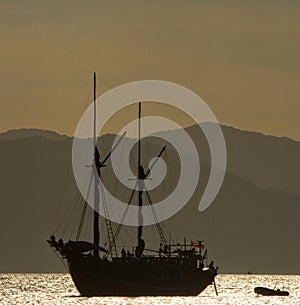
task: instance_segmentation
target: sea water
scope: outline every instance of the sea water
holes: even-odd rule
[[[35,304],[55,305],[62,304],[83,304],[87,305],[92,304],[107,304],[116,305],[120,304],[131,305],[177,304],[184,305],[189,304],[193,305],[210,304],[227,304],[234,305],[249,304],[253,305],[268,304],[272,305],[281,304],[300,304],[300,275],[228,275],[217,275],[216,280],[218,293],[218,297],[212,285],[208,287],[198,297],[93,297],[89,298],[80,296],[73,283],[70,275],[66,274],[0,274],[0,305]],[[290,296],[286,297],[278,296],[259,296],[254,293],[255,286],[262,286],[287,290],[290,292]]]

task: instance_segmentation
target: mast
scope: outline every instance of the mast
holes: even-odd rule
[[[140,144],[141,138],[141,102],[139,102],[138,107],[138,169],[140,169],[141,163],[141,142]],[[139,170],[139,174],[140,176],[140,172]],[[141,179],[140,177],[137,178]]]
[[[138,113],[138,187],[139,185],[138,198],[139,209],[138,216],[138,245],[136,248],[136,256],[139,257],[141,256],[145,247],[145,243],[143,239],[142,240],[143,222],[142,210],[143,202],[142,198],[143,192],[145,175],[143,167],[141,164],[141,102],[139,102]]]
[[[94,96],[94,100],[93,98],[94,104],[94,127],[93,125],[94,129],[93,131],[94,145],[95,149],[96,147],[97,140],[96,129],[96,98],[97,94],[96,89],[96,72],[94,72],[93,75],[93,81],[94,89],[93,87]]]
[[[97,145],[96,123],[96,100],[97,96],[96,89],[96,73],[95,71],[93,75],[94,87],[94,131],[93,135],[94,141],[94,161],[95,165],[94,176],[95,185],[94,186],[94,212],[93,233],[93,240],[94,244],[98,246],[100,241],[99,222],[99,215],[98,211],[99,205],[99,197],[98,182],[100,171],[100,163],[99,165],[100,156],[99,152],[96,145]],[[94,256],[98,255],[98,251],[94,251]]]

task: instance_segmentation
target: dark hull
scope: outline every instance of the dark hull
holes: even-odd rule
[[[254,293],[260,294],[266,296],[289,296],[289,292],[287,291],[276,290],[263,287],[255,287],[254,291],[256,292]]]
[[[72,258],[68,257],[69,270],[76,287],[82,296],[88,296],[196,296],[202,292],[208,285],[212,284],[217,273],[216,269],[201,270],[193,267],[182,266],[179,261],[157,260],[136,259],[126,260],[119,260],[111,262],[91,257],[84,257],[80,257]]]

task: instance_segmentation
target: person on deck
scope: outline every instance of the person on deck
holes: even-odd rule
[[[123,259],[127,258],[126,257],[126,252],[123,247],[121,253]]]

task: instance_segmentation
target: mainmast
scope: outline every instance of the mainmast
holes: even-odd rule
[[[139,206],[138,219],[138,245],[136,248],[136,256],[139,257],[141,256],[145,247],[145,243],[143,239],[142,240],[143,223],[142,208],[143,204],[142,195],[143,195],[144,183],[145,175],[143,167],[141,164],[141,102],[139,102],[138,115],[138,188],[139,186],[138,195],[138,202]]]
[[[100,161],[100,156],[99,152],[97,148],[96,119],[96,100],[97,96],[96,89],[96,72],[94,72],[94,126],[94,131],[93,135],[94,141],[94,161],[95,165],[94,174],[94,183],[95,181],[94,190],[94,213],[93,234],[93,240],[94,244],[98,246],[100,241],[99,222],[99,215],[98,211],[99,207],[99,195],[98,182],[100,178],[100,169],[101,165],[99,159]],[[98,251],[94,251],[94,255],[98,255]]]

